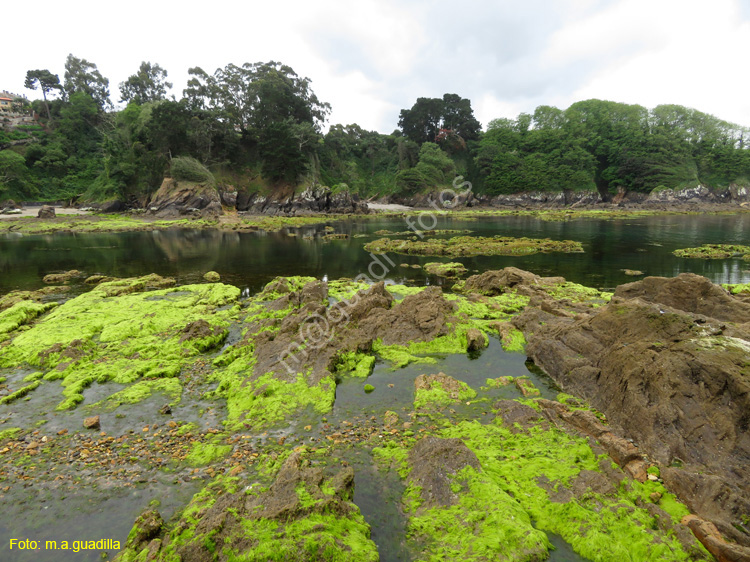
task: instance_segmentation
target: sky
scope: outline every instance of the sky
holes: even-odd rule
[[[475,114],[485,128],[491,119],[533,112],[538,105],[552,105],[563,109],[577,101],[594,98],[654,107],[660,104],[680,104],[750,127],[750,77],[745,56],[750,46],[750,0],[464,0],[359,0],[346,2],[338,0],[257,2],[133,0],[122,2],[38,0],[30,6],[13,1],[1,11],[4,51],[0,69],[0,89],[39,98],[41,93],[24,89],[24,78],[28,69],[47,69],[63,78],[65,59],[69,53],[92,62],[109,81],[112,101],[119,102],[119,84],[135,73],[143,60],[165,67],[174,86],[171,93],[179,99],[189,77],[188,69],[197,66],[210,73],[231,63],[279,61],[292,67],[298,75],[310,78],[314,93],[333,107],[328,124],[355,124],[387,134],[396,129],[400,110],[411,107],[418,97],[441,97],[445,93],[455,93],[471,100]]]

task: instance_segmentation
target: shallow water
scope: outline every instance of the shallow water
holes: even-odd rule
[[[0,234],[0,294],[16,289],[34,289],[43,286],[41,279],[46,273],[77,269],[88,275],[132,276],[154,273],[175,277],[180,284],[199,282],[206,271],[216,270],[224,281],[254,293],[278,275],[305,275],[321,278],[354,277],[361,273],[377,277],[384,271],[363,248],[377,230],[405,231],[408,227],[403,218],[332,222],[335,231],[351,234],[348,240],[323,241],[319,236],[324,232],[324,224],[271,233],[259,232],[238,233],[213,230],[179,230],[92,234],[61,233],[49,235]],[[580,219],[566,222],[546,222],[530,217],[493,217],[470,221],[440,217],[435,224],[438,229],[468,229],[482,236],[499,235],[540,237],[581,241],[585,251],[581,254],[550,253],[527,256],[501,256],[458,258],[471,272],[514,266],[542,275],[561,275],[572,281],[595,287],[611,287],[637,279],[624,274],[624,269],[641,270],[647,275],[674,276],[686,271],[701,274],[718,283],[750,283],[750,264],[740,259],[712,260],[677,258],[670,253],[676,249],[710,243],[747,243],[750,229],[750,214],[737,215],[678,215],[619,220]],[[422,264],[445,259],[390,254],[395,267],[382,257],[388,279],[415,284],[450,284],[444,280],[428,275],[422,269],[402,268],[400,264]],[[426,218],[423,225],[432,226]]]
[[[334,230],[351,234],[351,239],[323,242],[324,225],[271,233],[244,233],[203,230],[182,230],[104,234],[0,235],[0,294],[15,289],[40,289],[44,274],[77,268],[87,275],[133,276],[153,273],[175,277],[179,284],[200,282],[205,271],[218,270],[224,280],[252,294],[278,275],[304,275],[332,279],[366,273],[374,260],[362,247],[381,229],[404,231],[407,227],[402,218],[333,222]],[[513,265],[543,275],[560,275],[584,285],[607,288],[638,279],[624,274],[623,269],[643,270],[647,275],[673,276],[688,271],[707,276],[714,282],[750,283],[750,264],[739,259],[717,260],[684,259],[673,256],[672,250],[707,243],[747,243],[749,215],[692,215],[619,220],[584,219],[567,222],[545,222],[529,217],[498,217],[472,221],[440,218],[435,228],[472,230],[475,234],[544,237],[581,241],[584,254],[541,254],[519,257],[499,256],[456,259],[473,272]],[[506,353],[494,337],[487,348],[477,355],[458,354],[439,358],[437,364],[414,364],[394,371],[380,361],[367,379],[346,379],[338,385],[334,409],[323,423],[316,413],[302,414],[289,425],[267,433],[259,439],[289,436],[301,441],[320,434],[321,423],[336,425],[396,411],[405,423],[412,408],[414,378],[423,373],[445,372],[479,391],[478,401],[454,406],[448,416],[490,421],[490,406],[496,399],[520,396],[515,386],[482,391],[486,378],[527,375],[546,398],[554,398],[558,391],[549,379],[527,363],[524,354]],[[125,490],[82,489],[80,494],[64,499],[54,491],[14,490],[0,522],[0,558],[15,560],[95,560],[99,554],[25,553],[7,553],[8,538],[115,538],[123,543],[136,515],[154,498],[163,499],[160,509],[165,517],[185,504],[197,489],[197,484],[174,484],[166,473],[158,482]],[[355,500],[372,529],[372,539],[378,544],[383,562],[413,559],[406,545],[405,520],[398,507],[403,485],[396,475],[380,473],[372,464],[368,451],[356,447],[347,459],[355,468]],[[28,399],[0,408],[0,419],[14,426],[29,427],[41,418],[47,419],[43,432],[78,429],[88,406],[117,390],[116,384],[93,385],[86,391],[85,400],[74,412],[55,412],[60,395],[59,382],[44,382]],[[158,394],[139,404],[122,407],[105,420],[112,434],[120,434],[154,420],[154,413],[167,399]],[[384,271],[388,281],[416,285],[452,283],[400,264],[424,264],[437,258],[390,255],[395,265],[373,270],[377,275]],[[172,411],[176,419],[195,422],[201,427],[218,427],[224,415],[220,405],[197,401],[201,389],[197,389]],[[556,548],[549,557],[554,562],[582,561],[560,537],[550,537]],[[32,371],[2,372],[12,383]],[[88,289],[80,280],[71,285],[71,295]],[[309,423],[314,428],[302,438],[302,428]],[[375,387],[373,393],[364,393],[365,382]]]

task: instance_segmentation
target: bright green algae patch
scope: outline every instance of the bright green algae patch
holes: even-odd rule
[[[750,293],[750,283],[745,284],[722,284],[722,287],[728,291],[732,294]]]
[[[658,531],[657,521],[644,507],[644,497],[655,491],[666,493],[667,499],[660,507],[674,501],[659,483],[640,484],[626,479],[615,492],[607,495],[590,491],[568,501],[552,500],[553,493],[570,486],[583,471],[599,472],[599,462],[610,462],[607,457],[598,458],[590,448],[586,439],[572,436],[554,427],[533,426],[527,431],[513,432],[499,421],[487,425],[466,421],[439,432],[441,437],[460,437],[477,456],[487,477],[518,502],[539,529],[559,534],[580,554],[595,562],[614,560],[648,561],[689,560],[689,555],[674,535]],[[678,509],[668,506],[675,514],[686,513],[684,506]]]
[[[134,293],[145,285],[144,278],[101,283],[91,291],[68,301],[15,337],[0,352],[0,367],[15,367],[27,364],[43,369],[45,381],[61,380],[63,399],[57,409],[72,408],[83,400],[83,391],[94,382],[103,383],[109,381],[133,386],[111,396],[112,404],[131,403],[147,397],[155,390],[164,390],[173,397],[179,397],[179,382],[164,380],[179,376],[183,366],[194,357],[219,344],[226,337],[228,324],[238,313],[237,301],[240,292],[237,288],[220,284],[196,285]]]
[[[0,342],[7,338],[7,334],[16,330],[23,325],[27,324],[40,315],[57,306],[57,303],[39,303],[31,301],[21,301],[0,313]]]
[[[540,252],[555,252],[578,253],[583,252],[583,248],[580,242],[568,240],[558,241],[547,239],[520,238],[497,236],[491,237],[469,236],[460,236],[447,239],[413,240],[401,240],[384,238],[373,241],[365,245],[365,251],[381,254],[389,252],[409,255],[442,256],[458,257],[462,256],[497,255],[528,255]]]
[[[420,382],[420,377],[417,378],[417,387],[415,391],[414,402],[415,411],[426,408],[438,408],[446,406],[456,402],[469,400],[476,397],[476,392],[467,383],[448,377],[441,377],[441,375],[437,375],[432,377],[425,377]]]
[[[551,545],[545,533],[534,528],[528,515],[521,506],[485,474],[469,466],[452,476],[452,491],[460,496],[458,504],[448,507],[435,507],[409,519],[409,536],[425,543],[425,548],[417,560],[427,562],[437,562],[447,560],[482,561],[487,560],[503,560],[523,562],[538,561]]]
[[[750,246],[743,245],[721,244],[707,244],[697,247],[674,250],[673,254],[678,257],[709,259],[724,259],[736,257],[742,257],[747,260],[750,260]]]

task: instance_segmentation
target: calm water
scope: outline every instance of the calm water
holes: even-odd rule
[[[332,279],[366,273],[374,260],[363,248],[377,230],[405,231],[408,227],[401,218],[330,223],[336,232],[350,233],[350,239],[323,242],[324,224],[274,233],[244,233],[198,230],[182,230],[104,234],[0,235],[0,295],[15,289],[40,289],[44,274],[77,268],[88,275],[133,276],[152,273],[175,277],[180,284],[199,282],[206,271],[217,270],[225,281],[253,293],[278,275],[304,275]],[[514,266],[543,275],[558,275],[589,286],[609,288],[638,278],[626,276],[623,269],[641,270],[648,275],[674,276],[683,272],[699,273],[718,283],[750,283],[750,264],[741,260],[694,260],[673,257],[672,250],[708,243],[748,243],[749,215],[729,216],[669,216],[617,221],[589,220],[549,223],[526,217],[501,217],[471,221],[441,218],[435,229],[471,229],[475,234],[544,237],[581,241],[584,254],[541,254],[523,257],[482,257],[458,259],[472,272]],[[0,521],[0,559],[10,555],[5,549],[9,537],[61,538],[70,537],[112,537],[124,541],[137,513],[154,497],[171,498],[160,506],[165,516],[182,506],[196,489],[176,489],[168,479],[129,491],[84,491],[77,497],[62,498],[53,493],[41,501],[33,490],[16,490],[14,503],[4,507],[7,517]],[[413,556],[405,547],[405,522],[398,508],[403,485],[397,477],[374,470],[367,451],[355,450],[349,460],[356,468],[355,500],[369,523],[383,562],[408,560]],[[389,408],[405,417],[413,399],[413,379],[426,368],[415,364],[395,371],[380,362],[367,381],[377,389],[371,394],[363,393],[363,380],[344,380],[337,388],[336,403],[328,418],[333,423],[381,414]],[[554,385],[542,375],[527,370],[524,355],[505,353],[495,339],[480,356],[452,355],[427,368],[446,372],[478,389],[488,376],[528,375],[546,397],[555,397]],[[420,285],[448,283],[419,269],[399,266],[449,260],[390,255],[396,266],[388,265],[387,278],[396,282]],[[98,560],[97,553],[69,555],[29,553],[11,559],[21,561]],[[51,413],[45,416],[51,431],[81,423],[78,410],[71,413]],[[158,396],[133,407],[125,421],[137,425],[160,405]],[[549,560],[556,562],[582,562],[560,537],[550,536],[556,548]],[[45,394],[37,390],[31,397],[22,425],[31,425],[44,407]],[[457,406],[455,415],[487,421],[493,417],[480,406]],[[315,422],[301,417],[282,431],[295,435],[297,426]],[[514,398],[515,388],[497,390],[490,398]],[[195,414],[187,406],[174,414],[192,420]],[[72,285],[72,294],[88,288],[79,281]],[[374,276],[381,275],[384,269],[375,267]]]
[[[320,238],[324,225],[271,233],[258,232],[244,233],[203,230],[180,230],[102,234],[0,235],[0,294],[15,289],[40,288],[44,274],[77,268],[88,275],[96,273],[115,276],[131,276],[153,273],[176,277],[180,284],[200,281],[203,272],[217,270],[224,281],[253,292],[278,275],[305,275],[333,279],[366,273],[373,260],[363,247],[378,229],[405,231],[407,227],[403,219],[392,218],[388,220],[368,220],[330,223],[336,231],[351,234],[350,239],[325,242]],[[727,216],[666,216],[614,221],[584,219],[567,222],[545,222],[529,217],[500,217],[471,221],[441,218],[436,227],[442,229],[469,229],[478,235],[506,235],[578,240],[584,245],[584,254],[540,254],[522,257],[497,256],[456,259],[475,272],[513,265],[543,275],[561,275],[572,281],[595,287],[610,287],[635,280],[621,271],[625,269],[639,270],[648,275],[673,276],[686,271],[701,274],[716,282],[746,283],[750,281],[750,264],[739,259],[705,260],[678,258],[672,255],[672,250],[708,243],[750,243],[750,214]],[[419,269],[398,267],[401,263],[422,264],[441,259],[391,255],[395,267],[389,266],[388,278],[413,284],[440,283],[440,279],[432,278]],[[374,273],[380,276],[382,269],[375,266]]]

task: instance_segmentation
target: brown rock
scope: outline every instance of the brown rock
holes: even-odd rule
[[[467,351],[475,351],[483,349],[487,344],[487,339],[483,333],[479,330],[475,328],[470,328],[472,329],[467,330],[466,336],[467,340]]]
[[[715,523],[727,537],[750,547],[750,536],[732,528],[740,513],[750,513],[750,463],[750,437],[747,414],[750,410],[750,380],[746,375],[750,326],[750,306],[704,278],[687,273],[672,279],[651,277],[618,287],[611,302],[591,313],[574,318],[560,318],[528,309],[512,321],[524,330],[528,341],[526,352],[565,392],[579,396],[606,415],[610,423],[637,442],[643,452],[664,467],[679,459],[684,468],[668,476],[678,496],[698,515]],[[597,439],[621,466],[642,457],[633,446],[606,432]],[[663,470],[661,477],[670,487]]]
[[[647,471],[649,463],[644,460],[640,459],[636,459],[629,462],[624,466],[624,470],[634,479],[642,483],[648,479],[648,475]]]
[[[481,470],[480,464],[475,454],[459,438],[443,439],[435,437],[425,437],[416,443],[409,453],[408,461],[412,468],[408,478],[408,483],[421,487],[421,495],[424,503],[420,506],[419,511],[423,511],[437,506],[450,506],[456,504],[460,498],[451,489],[451,476],[469,465],[476,470]]]
[[[681,520],[682,524],[688,526],[696,537],[719,562],[746,562],[750,561],[750,548],[726,542],[723,538],[714,524],[699,517],[691,514],[686,516]]]
[[[55,218],[56,216],[55,208],[48,205],[43,205],[39,210],[37,214],[37,218],[48,219]]]
[[[66,283],[72,279],[77,277],[81,277],[83,273],[77,270],[71,270],[63,273],[55,274],[49,274],[43,277],[43,282],[46,284],[55,284]]]
[[[514,382],[515,386],[519,389],[523,396],[527,397],[530,396],[540,396],[540,391],[535,386],[528,378],[522,377],[515,377]]]
[[[83,424],[85,429],[100,429],[100,416],[98,415],[85,418]]]
[[[415,392],[421,390],[429,390],[435,387],[441,388],[446,391],[451,399],[457,400],[464,388],[459,381],[449,376],[444,373],[440,372],[441,373],[428,375],[424,374],[417,376],[414,382]]]

